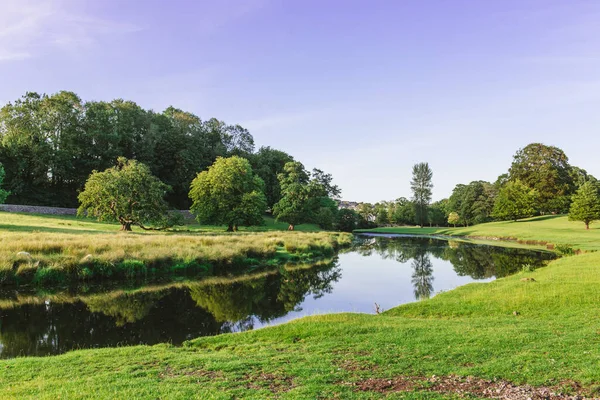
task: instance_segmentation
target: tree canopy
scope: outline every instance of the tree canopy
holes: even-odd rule
[[[565,153],[559,148],[538,143],[533,143],[517,151],[509,171],[509,180],[514,181],[518,180],[530,189],[534,189],[537,194],[535,208],[541,212],[563,212],[568,209],[569,197],[574,191],[573,179],[571,175],[571,167]]]
[[[8,191],[4,190],[1,188],[4,180],[5,174],[4,168],[3,167],[1,163],[0,164],[0,204],[5,202],[6,199],[10,193]]]
[[[62,91],[51,95],[28,92],[21,98],[0,108],[0,158],[6,171],[5,186],[11,193],[8,200],[14,204],[72,207],[78,205],[77,198],[92,170],[102,171],[112,166],[118,157],[136,160],[149,166],[151,173],[173,188],[165,198],[172,208],[187,209],[191,204],[188,195],[190,183],[199,172],[205,170],[215,162],[216,158],[237,155],[247,158],[254,157],[254,140],[249,131],[237,124],[228,124],[215,118],[202,119],[192,113],[171,106],[160,113],[144,109],[132,101],[120,99],[109,101],[84,101],[73,92]],[[276,177],[282,170],[284,164],[293,158],[275,149],[259,150],[253,164],[257,172],[267,183],[267,195],[271,205],[278,201],[280,196]]]
[[[200,223],[220,225],[226,225],[229,231],[237,230],[238,226],[262,225],[264,223],[263,216],[267,207],[267,200],[263,192],[264,188],[264,183],[261,178],[254,173],[248,160],[238,156],[233,156],[228,158],[219,157],[207,171],[200,172],[192,182],[189,194],[190,198],[193,202],[191,211]]]
[[[164,198],[170,187],[151,174],[150,169],[140,162],[119,157],[116,167],[109,168],[102,172],[94,171],[87,180],[84,190],[79,196],[80,205],[78,211],[79,216],[87,215],[102,221],[120,222],[122,231],[130,231],[133,225],[146,229],[163,229],[181,223],[182,217],[180,213],[168,214],[168,205]],[[153,228],[146,227],[153,224]]]
[[[418,163],[413,166],[413,176],[411,182],[411,188],[413,195],[413,200],[415,207],[416,221],[422,228],[427,220],[427,208],[431,200],[433,187],[432,178],[433,175],[428,163]]]
[[[500,190],[495,202],[493,212],[494,217],[501,219],[512,220],[528,217],[534,215],[537,195],[536,191],[528,187],[519,180],[507,182]]]
[[[264,193],[267,199],[267,204],[270,209],[281,199],[281,192],[278,175],[283,172],[286,163],[294,161],[292,156],[284,152],[268,147],[261,147],[255,155],[250,158],[253,169],[258,176],[264,181],[265,185]]]
[[[589,228],[590,223],[596,220],[600,220],[600,197],[598,184],[592,181],[588,181],[583,184],[573,196],[569,214],[569,220],[576,221],[583,221],[587,230]]]
[[[331,175],[317,169],[313,170],[312,179],[311,174],[307,172],[303,164],[299,162],[287,162],[284,167],[284,171],[278,175],[282,198],[273,206],[273,213],[277,219],[289,223],[289,230],[293,230],[296,225],[309,222],[316,223],[326,229],[331,229],[337,217],[337,202],[333,199],[339,196],[341,192],[339,188],[333,184]]]

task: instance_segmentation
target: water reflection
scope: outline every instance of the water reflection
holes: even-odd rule
[[[433,292],[433,265],[427,253],[423,253],[416,255],[411,264],[413,270],[412,279],[411,281],[414,288],[414,294],[416,299],[418,300],[430,298]]]
[[[49,293],[13,289],[0,293],[0,357],[9,358],[24,355],[45,355],[62,353],[75,348],[106,347],[144,343],[149,344],[169,342],[177,345],[192,338],[252,329],[307,314],[348,311],[372,312],[375,301],[387,308],[406,302],[428,298],[441,290],[447,290],[470,281],[508,275],[522,269],[524,265],[535,268],[552,258],[552,254],[522,249],[511,249],[434,239],[368,237],[357,240],[353,247],[334,259],[316,265],[250,273],[245,275],[212,277],[201,281],[170,283],[150,286],[141,284],[127,288],[99,286],[68,288]]]

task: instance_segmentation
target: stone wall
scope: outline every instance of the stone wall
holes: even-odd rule
[[[64,208],[52,207],[34,206],[20,205],[4,204],[0,204],[0,211],[13,212],[33,213],[37,214],[56,215],[76,215],[78,209],[72,208]]]
[[[50,215],[77,215],[77,208],[62,208],[54,207],[36,206],[20,205],[4,204],[0,204],[0,211],[20,213],[28,213]],[[184,215],[185,220],[194,220],[194,216],[187,210],[177,210]]]

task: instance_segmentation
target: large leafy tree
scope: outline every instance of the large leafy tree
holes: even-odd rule
[[[265,184],[265,193],[267,200],[268,207],[271,208],[281,199],[281,190],[278,175],[284,171],[284,167],[286,163],[294,161],[293,157],[282,151],[274,149],[270,147],[261,147],[255,155],[250,158],[253,168],[257,175],[261,177]]]
[[[6,186],[11,192],[11,202],[18,204],[48,204],[49,192],[48,178],[49,168],[52,163],[52,149],[43,132],[41,121],[42,96],[36,93],[28,92],[22,98],[7,104],[0,111],[0,155],[6,171]]]
[[[0,204],[5,202],[6,199],[10,193],[10,192],[7,191],[2,189],[1,187],[3,183],[5,175],[5,172],[3,167],[1,163],[0,164]]]
[[[310,209],[311,192],[309,186],[310,176],[301,162],[287,162],[284,167],[284,171],[278,175],[282,198],[273,206],[273,212],[276,218],[289,224],[288,230],[294,230],[296,225],[310,221],[313,210]]]
[[[497,192],[495,186],[485,181],[474,181],[466,185],[460,184],[455,187],[452,194],[449,199],[448,204],[449,210],[460,214],[461,221],[464,225],[468,225],[481,223],[490,221]]]
[[[588,181],[581,185],[576,194],[573,195],[569,213],[569,220],[576,221],[583,221],[587,230],[591,222],[600,219],[600,198],[598,184],[592,181]]]
[[[109,221],[120,222],[122,231],[131,231],[133,226],[138,226],[145,230],[152,229],[163,229],[180,223],[182,215],[178,213],[168,214],[168,205],[164,198],[170,187],[151,174],[150,169],[142,163],[120,157],[116,166],[101,172],[94,171],[87,180],[84,190],[79,195],[80,206],[77,215],[94,217],[101,221]]]
[[[288,230],[294,230],[295,225],[310,222],[316,223],[326,229],[332,228],[337,216],[338,206],[335,200],[341,193],[340,189],[332,183],[332,176],[317,169],[313,170],[312,178],[301,162],[286,162],[283,172],[278,175],[281,193],[281,199],[273,206],[273,212],[277,219],[289,223]]]
[[[536,209],[540,212],[563,212],[568,209],[569,197],[575,189],[568,158],[560,148],[539,143],[533,143],[517,151],[509,171],[509,181],[519,180],[530,189],[535,189],[537,193]]]
[[[496,199],[493,211],[493,217],[503,220],[516,220],[534,215],[537,194],[535,190],[531,189],[519,180],[514,181],[510,181],[501,188]]]
[[[260,225],[264,224],[263,215],[267,207],[263,181],[253,171],[249,161],[238,156],[233,156],[228,158],[219,157],[209,169],[198,174],[192,182],[189,196],[193,203],[191,209],[199,222],[207,224],[226,225],[228,231],[236,231],[238,226],[247,225]]]
[[[431,200],[433,187],[432,178],[433,174],[432,171],[427,163],[419,163],[414,165],[412,170],[413,176],[411,182],[411,188],[413,195],[413,200],[415,208],[416,217],[416,221],[422,228],[427,220],[427,209]]]

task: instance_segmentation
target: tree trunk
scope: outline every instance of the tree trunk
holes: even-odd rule
[[[234,231],[233,226],[234,225],[230,224],[228,226],[227,232],[232,232]]]
[[[124,222],[121,227],[121,231],[132,231],[131,224],[132,226],[131,222]]]
[[[289,224],[288,231],[294,231],[294,226],[293,224]]]
[[[236,232],[238,232],[238,226],[236,225],[233,226],[233,231]]]
[[[589,222],[585,222],[586,228],[586,230],[589,230]]]

